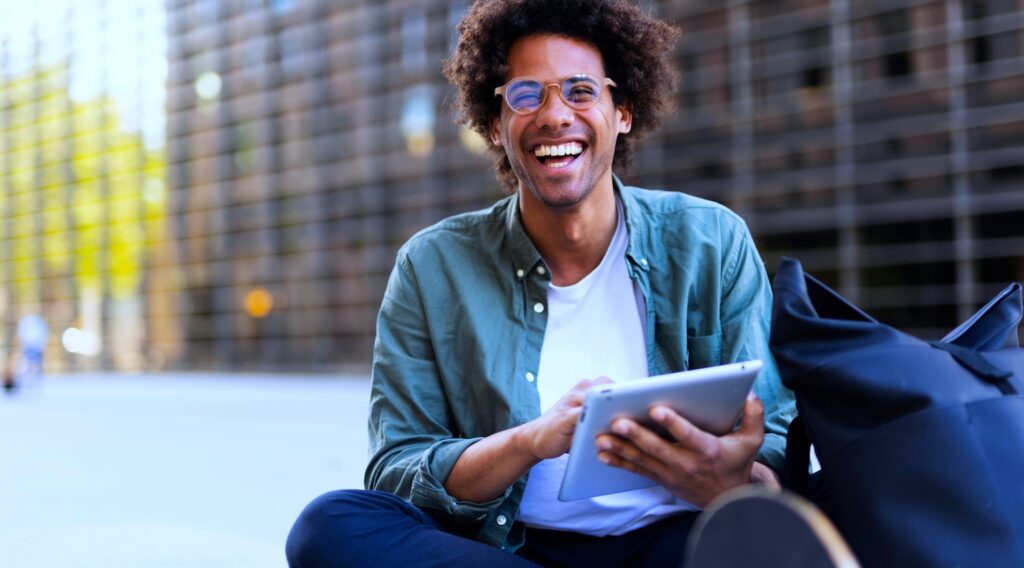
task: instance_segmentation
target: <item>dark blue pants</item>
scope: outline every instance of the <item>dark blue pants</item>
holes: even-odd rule
[[[392,494],[378,491],[342,490],[321,495],[307,506],[293,526],[287,540],[286,551],[288,562],[292,568],[313,567],[435,567],[482,566],[487,568],[543,566],[629,566],[672,567],[681,565],[687,536],[697,515],[690,513],[674,516],[624,535],[596,537],[571,532],[527,529],[526,544],[513,555],[460,534],[459,527],[435,518]]]

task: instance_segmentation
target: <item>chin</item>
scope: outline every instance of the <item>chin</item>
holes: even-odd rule
[[[520,171],[514,168],[515,173],[520,180],[526,180],[520,182],[521,187],[525,187],[536,200],[545,206],[552,209],[570,209],[574,208],[587,199],[593,190],[596,182],[588,176],[579,177],[577,172],[560,177],[531,175],[524,168]]]
[[[570,209],[575,207],[585,200],[592,190],[592,187],[588,187],[584,184],[573,184],[575,187],[545,191],[539,188],[537,184],[532,183],[527,186],[529,190],[535,198],[549,208],[558,209]]]

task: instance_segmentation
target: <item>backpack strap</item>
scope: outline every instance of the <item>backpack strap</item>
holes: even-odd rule
[[[798,414],[791,422],[788,430],[782,483],[784,487],[804,497],[809,497],[810,438],[804,426],[802,417]]]
[[[928,343],[933,347],[949,353],[959,364],[973,373],[977,377],[995,385],[1005,395],[1013,395],[1018,394],[1016,389],[1007,381],[1014,373],[994,366],[983,356],[978,351],[953,344],[936,341],[932,341]]]

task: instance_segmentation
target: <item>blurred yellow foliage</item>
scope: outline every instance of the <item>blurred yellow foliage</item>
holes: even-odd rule
[[[115,101],[105,97],[78,102],[69,96],[67,67],[59,65],[36,69],[20,77],[0,81],[1,103],[6,107],[0,126],[0,165],[8,172],[0,182],[0,209],[9,219],[11,257],[7,269],[19,302],[34,303],[40,300],[40,280],[50,274],[74,274],[78,289],[100,291],[109,286],[110,297],[121,298],[138,294],[147,252],[162,239],[166,213],[165,164],[163,149],[146,148],[140,134],[123,129]]]

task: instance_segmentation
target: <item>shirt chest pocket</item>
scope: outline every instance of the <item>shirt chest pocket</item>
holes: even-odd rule
[[[700,336],[687,336],[686,363],[687,369],[695,369],[719,365],[721,364],[722,342],[722,333]]]

